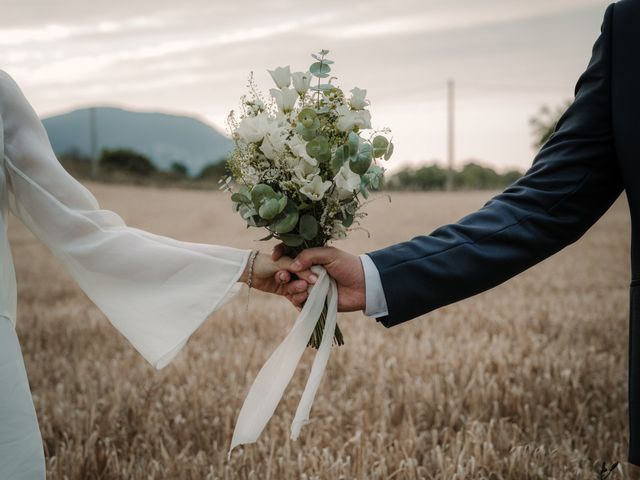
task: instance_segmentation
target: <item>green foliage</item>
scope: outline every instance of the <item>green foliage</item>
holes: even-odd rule
[[[211,180],[218,181],[228,173],[226,163],[226,159],[222,159],[216,162],[211,163],[203,167],[199,174],[197,176],[198,179],[203,180]]]
[[[319,228],[317,220],[312,215],[306,214],[300,218],[299,230],[302,237],[306,240],[312,241],[317,235]]]
[[[108,170],[119,170],[130,174],[143,176],[155,173],[157,170],[149,158],[137,152],[126,149],[104,149],[100,159],[101,166]]]
[[[534,140],[533,146],[536,150],[542,147],[550,138],[554,132],[560,119],[572,102],[568,100],[553,109],[546,105],[541,107],[536,115],[530,118],[529,123],[531,127]]]
[[[512,170],[501,174],[488,167],[470,161],[460,170],[454,171],[454,188],[462,190],[481,190],[485,189],[498,190],[512,184],[522,176],[522,172]],[[414,168],[406,168],[399,171],[389,178],[386,185],[388,189],[397,190],[411,190],[418,191],[445,190],[447,179],[447,170],[435,164]]]
[[[171,172],[179,176],[183,176],[184,177],[188,176],[188,169],[185,164],[176,161],[171,164],[170,169]]]
[[[459,189],[465,190],[478,189],[497,189],[503,186],[500,175],[492,169],[473,162],[471,162],[464,165],[461,171],[456,172],[454,176],[454,186]]]

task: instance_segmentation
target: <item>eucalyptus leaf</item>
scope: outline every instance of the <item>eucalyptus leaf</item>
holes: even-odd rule
[[[304,239],[300,235],[292,234],[282,234],[277,236],[284,244],[290,247],[299,247],[304,243]]]
[[[261,218],[267,220],[271,220],[277,216],[280,213],[279,202],[277,199],[268,199],[262,203],[262,204],[259,208],[258,212]]]
[[[380,158],[384,156],[387,152],[387,148],[381,149],[375,148],[374,146],[373,153],[373,157],[376,158]]]
[[[298,115],[298,119],[304,128],[311,128],[315,126],[319,126],[319,122],[320,121],[316,122],[317,118],[317,114],[313,109],[309,108],[303,108]]]
[[[347,214],[344,218],[342,222],[343,226],[347,228],[351,227],[354,221],[354,215],[352,214]]]
[[[319,153],[315,158],[320,162],[325,163],[330,161],[331,160],[331,156],[330,151],[326,151],[326,152]]]
[[[280,199],[278,201],[279,205],[278,206],[278,214],[282,212],[285,208],[288,202],[288,198],[284,195],[282,195]]]
[[[317,129],[313,128],[309,129],[310,128],[304,128],[303,124],[298,124],[296,128],[296,130],[301,137],[306,141],[310,141],[314,139],[317,135]]]
[[[384,160],[389,160],[391,157],[394,151],[394,144],[391,142],[389,145],[387,152],[384,157]]]
[[[364,143],[359,146],[358,154],[358,158],[368,159],[372,159],[373,151],[371,145],[367,143]]]
[[[335,86],[331,84],[319,84],[321,85],[316,85],[310,86],[310,90],[315,91],[323,91],[321,92],[329,91],[335,88]]]
[[[332,170],[336,175],[344,163],[348,155],[347,156],[348,149],[345,145],[337,146],[332,162]]]
[[[355,159],[350,161],[349,164],[350,170],[359,175],[366,173],[370,166],[372,161],[370,157],[357,155],[359,156]]]
[[[241,204],[239,207],[239,212],[242,218],[246,220],[255,215],[257,215],[257,212],[253,206],[254,205],[248,204]]]
[[[385,149],[389,146],[389,141],[384,137],[379,135],[373,138],[372,144],[374,149]]]
[[[328,77],[331,70],[330,66],[324,62],[320,61],[321,62],[316,62],[311,65],[309,70],[311,74],[319,78],[324,78]]]
[[[298,208],[295,202],[289,199],[284,210],[282,212],[271,224],[271,228],[275,233],[282,234],[291,232],[298,224],[299,217]]]
[[[249,226],[256,227],[264,227],[268,225],[269,223],[258,215],[255,215],[250,217],[247,221]]]
[[[317,136],[306,145],[306,151],[308,155],[314,158],[318,158],[320,156],[325,156],[330,153],[330,146],[328,138],[324,136]]]
[[[262,204],[265,199],[274,198],[277,196],[274,190],[269,186],[265,184],[259,184],[254,186],[251,192],[251,197],[252,201],[257,208]]]
[[[273,232],[272,234],[271,232],[270,234],[258,240],[261,241],[267,241],[271,240],[274,236]]]
[[[299,229],[300,235],[306,240],[313,240],[317,236],[318,232],[318,223],[316,219],[312,215],[306,214],[300,218]]]
[[[298,211],[294,211],[290,212],[284,212],[270,225],[274,232],[281,234],[288,233],[295,229],[298,222],[299,216]]]
[[[233,193],[231,196],[231,200],[238,203],[250,203],[252,199],[248,197],[242,193]]]
[[[360,138],[358,134],[354,132],[350,132],[348,138],[348,143],[347,143],[349,150],[349,155],[351,156],[355,156],[358,152],[359,145],[360,141]]]

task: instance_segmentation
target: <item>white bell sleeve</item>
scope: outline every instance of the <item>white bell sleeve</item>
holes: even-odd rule
[[[236,290],[250,252],[229,247],[182,242],[128,227],[116,213],[100,208],[94,196],[64,170],[55,157],[43,125],[14,81],[0,70],[0,104],[5,144],[3,163],[8,182],[10,209],[55,255],[88,296],[149,363],[159,369],[168,364],[182,348],[192,333]]]

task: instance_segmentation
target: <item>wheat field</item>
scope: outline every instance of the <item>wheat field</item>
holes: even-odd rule
[[[55,258],[13,218],[9,233],[16,263],[19,293],[18,329],[44,441],[49,479],[445,479],[596,478],[597,462],[625,461],[627,444],[627,349],[630,224],[625,200],[621,199],[590,232],[576,244],[498,288],[389,330],[358,313],[339,317],[347,345],[334,351],[311,414],[312,420],[296,443],[288,440],[289,427],[313,358],[308,351],[275,414],[258,443],[237,449],[226,459],[234,423],[247,391],[262,364],[285,335],[298,313],[283,299],[252,292],[247,311],[246,291],[205,323],[173,364],[159,372],[154,371],[110,325],[56,262]],[[103,206],[116,211],[131,225],[180,239],[253,248],[262,231],[246,230],[222,193],[88,184]],[[355,253],[374,249],[430,231],[481,206],[490,196],[485,193],[393,193],[391,204],[383,198],[369,205],[370,217],[363,223],[372,233],[356,232],[339,246]],[[627,465],[621,465],[609,478],[634,476]]]

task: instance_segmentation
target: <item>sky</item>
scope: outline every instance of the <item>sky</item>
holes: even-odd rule
[[[553,106],[573,97],[574,85],[588,63],[608,0],[373,0],[361,1],[241,0],[226,1],[208,0],[139,0],[100,2],[81,0],[10,0],[4,0],[0,17],[0,67],[15,78],[38,113],[46,116],[90,105],[112,105],[135,109],[191,114],[225,131],[225,118],[231,109],[237,108],[251,70],[264,93],[273,86],[266,70],[289,64],[294,72],[308,69],[313,51],[329,49],[337,84],[347,91],[356,86],[368,90],[374,127],[391,127],[396,151],[387,167],[446,160],[446,81],[451,78],[456,82],[456,136],[455,159],[459,164],[474,158],[501,170],[529,167],[535,154],[529,120],[544,103]]]

